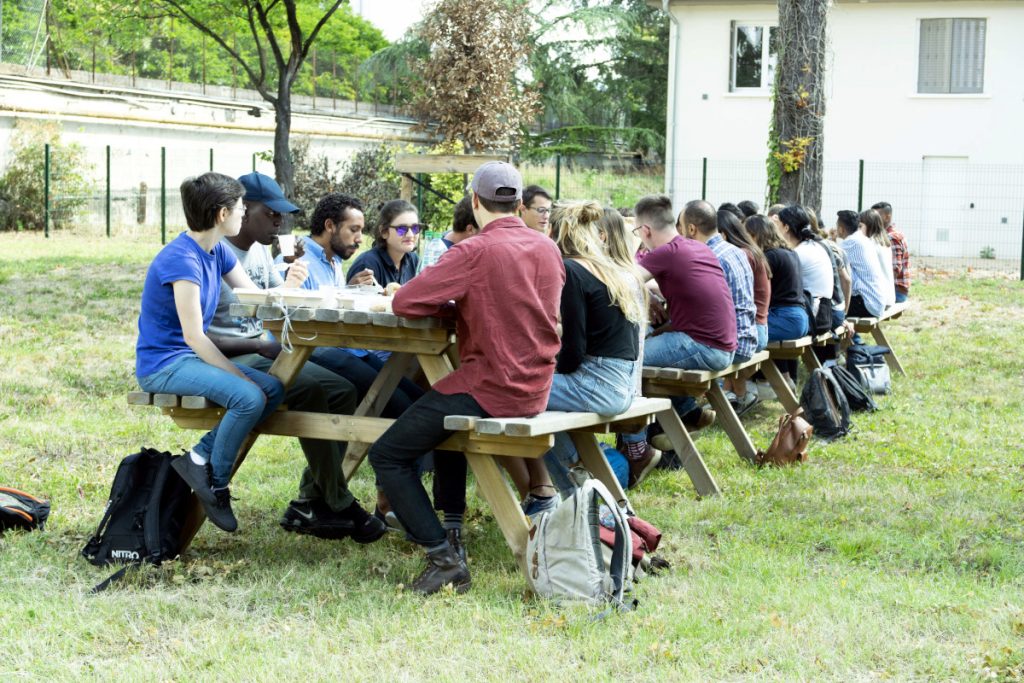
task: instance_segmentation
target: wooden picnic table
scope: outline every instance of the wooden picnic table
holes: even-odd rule
[[[231,314],[240,317],[256,316],[286,347],[269,370],[288,387],[317,347],[365,348],[393,352],[352,416],[279,409],[244,441],[234,465],[236,472],[260,434],[268,434],[345,441],[349,444],[343,467],[347,479],[355,473],[371,445],[395,421],[379,416],[402,377],[417,363],[431,385],[454,370],[457,360],[455,332],[450,322],[437,319],[405,319],[391,313],[337,308],[290,307],[279,303],[233,305]],[[501,531],[522,568],[529,525],[496,460],[496,456],[539,458],[553,446],[555,433],[568,430],[584,464],[616,497],[621,507],[630,505],[601,451],[595,434],[613,431],[633,431],[646,425],[656,416],[670,424],[666,431],[682,442],[690,439],[666,399],[638,399],[628,412],[612,417],[588,413],[545,413],[537,417],[503,421],[493,419],[450,426],[455,432],[438,448],[463,452],[476,478],[478,492],[490,506]],[[225,411],[207,402],[169,399],[163,409],[180,427],[208,430],[217,423]],[[687,470],[702,495],[717,493],[718,488],[694,447]],[[183,549],[204,520],[198,508],[186,530]]]

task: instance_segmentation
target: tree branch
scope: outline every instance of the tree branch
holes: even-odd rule
[[[264,8],[260,0],[253,0],[251,4],[254,8],[272,51],[279,71],[279,78],[284,79],[286,64],[279,46],[267,13],[268,9]],[[293,6],[294,0],[286,0],[288,5]]]
[[[341,5],[343,0],[337,0],[330,9],[328,9],[318,22],[309,35],[301,49],[301,59],[305,60],[309,50],[321,29]]]

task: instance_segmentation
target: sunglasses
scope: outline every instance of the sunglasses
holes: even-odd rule
[[[413,224],[411,225],[393,225],[389,227],[396,232],[399,237],[403,237],[411,231],[413,235],[418,235],[424,227],[419,224]]]

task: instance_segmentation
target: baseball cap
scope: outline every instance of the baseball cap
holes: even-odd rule
[[[483,164],[475,171],[471,184],[472,190],[481,197],[490,201],[501,202],[509,202],[522,199],[522,178],[517,169],[509,163],[497,161],[491,161]]]
[[[246,190],[242,200],[261,202],[274,211],[285,214],[297,213],[301,210],[285,198],[283,191],[277,182],[269,176],[257,172],[253,172],[237,178]]]

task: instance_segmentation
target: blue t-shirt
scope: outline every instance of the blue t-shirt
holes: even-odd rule
[[[141,310],[138,322],[139,335],[136,347],[136,376],[140,378],[153,374],[184,354],[191,353],[190,347],[186,344],[174,300],[173,283],[182,279],[199,285],[204,332],[208,329],[217,307],[222,276],[233,269],[237,263],[235,255],[221,243],[216,244],[212,253],[205,252],[198,243],[183,232],[159,252],[148,269],[141,298]]]

